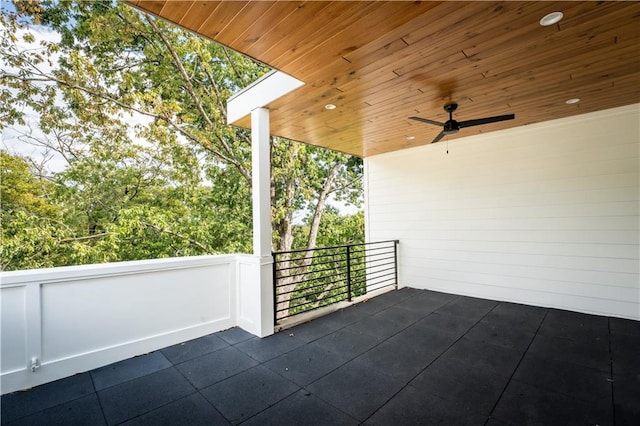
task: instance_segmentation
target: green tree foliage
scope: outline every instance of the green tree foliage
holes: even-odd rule
[[[366,293],[364,246],[344,247],[347,245],[364,243],[364,215],[362,211],[352,215],[340,215],[338,211],[333,208],[328,208],[323,217],[318,236],[318,247],[323,248],[314,252],[314,262],[305,262],[305,252],[294,254],[290,266],[298,266],[290,271],[294,276],[288,278],[293,283],[287,287],[286,291],[291,291],[290,306],[283,302],[278,309],[283,309],[286,305],[288,314],[294,314],[348,299],[349,290],[352,297],[356,297]],[[295,233],[299,233],[301,237],[309,232],[311,218],[307,218],[304,225],[296,228]],[[347,283],[347,249],[351,252],[349,263],[350,270],[351,288]],[[303,271],[305,275],[296,275]]]
[[[360,211],[352,215],[346,215],[342,214],[336,209],[332,207],[328,207],[323,216],[318,235],[317,244],[318,247],[327,247],[337,245],[355,244],[364,243],[364,213]],[[310,227],[310,218],[308,217],[303,224],[295,228],[295,241],[303,241],[305,235],[308,235]],[[304,249],[305,247],[301,246],[293,248],[297,249]]]
[[[72,255],[73,247],[58,244],[69,236],[69,228],[61,225],[62,216],[60,208],[48,196],[55,191],[52,183],[34,176],[30,165],[23,159],[0,151],[0,217],[2,225],[2,243],[0,247],[0,263],[4,269],[54,266],[62,257]]]
[[[23,171],[25,186],[15,186],[20,179],[2,179],[3,195],[14,190],[22,194],[19,198],[46,201],[41,209],[23,208],[20,214],[3,210],[3,268],[13,269],[227,252],[251,251],[250,132],[226,125],[226,99],[268,71],[266,67],[207,40],[115,1],[15,1],[18,14],[2,11],[0,18],[0,61],[4,62],[0,78],[0,130],[18,132],[21,143],[32,144],[66,162],[65,170],[49,173],[43,168]],[[361,193],[361,159],[274,137],[272,145],[272,192],[274,249],[309,248],[321,244],[340,244],[337,238],[362,238],[352,223],[333,211],[325,215],[330,198],[358,204]],[[35,23],[60,33],[60,42],[41,41],[38,47],[24,47],[24,43],[36,41],[26,29]],[[39,131],[24,130],[30,113],[39,118]],[[303,211],[309,218],[301,228],[293,219]],[[8,164],[27,164],[8,155]],[[55,256],[48,246],[57,246]]]

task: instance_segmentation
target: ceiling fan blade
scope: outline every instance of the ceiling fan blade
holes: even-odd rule
[[[445,135],[444,130],[437,135],[431,143],[435,143],[441,140]]]
[[[514,119],[516,115],[512,114],[507,114],[509,115],[504,115],[498,116],[479,119],[464,121],[458,122],[459,127],[461,128],[474,126],[486,124]]]
[[[434,125],[439,126],[444,126],[444,123],[432,120],[413,116],[408,118],[414,120],[419,121],[425,123]]]

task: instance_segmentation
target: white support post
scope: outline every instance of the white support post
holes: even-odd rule
[[[274,319],[273,260],[271,255],[272,241],[270,194],[270,144],[269,111],[265,106],[304,85],[304,83],[284,73],[274,70],[227,101],[227,124],[234,124],[251,113],[252,151],[252,189],[253,211],[253,256],[240,263],[238,273],[238,325],[250,332],[261,337],[273,334],[274,328]]]
[[[273,308],[273,279],[272,266],[273,262],[271,253],[272,243],[270,186],[270,143],[269,110],[265,108],[256,108],[251,113],[252,153],[252,190],[253,212],[253,253],[259,260],[259,291],[253,296],[260,299],[256,305],[260,307],[260,312],[256,314],[258,335],[262,337],[273,334],[274,329]]]
[[[252,188],[253,210],[253,249],[254,255],[262,257],[271,255],[271,217],[270,194],[270,143],[269,110],[264,108],[255,108],[251,114],[252,152]]]

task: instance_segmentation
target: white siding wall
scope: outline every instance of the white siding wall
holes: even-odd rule
[[[440,143],[373,157],[365,161],[366,215],[368,241],[399,239],[400,280],[402,285],[501,300],[614,316],[640,319],[639,196],[640,105],[625,107],[451,141]]]

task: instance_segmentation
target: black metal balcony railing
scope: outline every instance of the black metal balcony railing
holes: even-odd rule
[[[355,297],[364,295],[368,292],[391,286],[397,287],[397,240],[347,245],[273,253],[274,263],[273,267],[274,283],[274,315],[276,324],[289,317],[342,301],[350,301]]]

